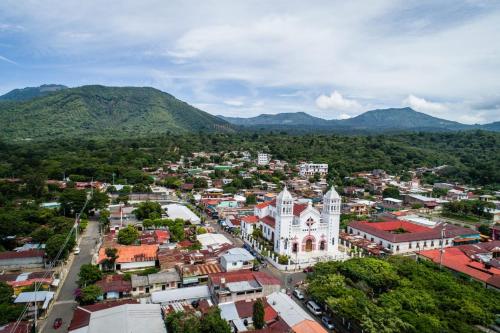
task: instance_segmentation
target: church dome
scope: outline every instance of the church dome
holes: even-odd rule
[[[291,194],[288,190],[286,186],[285,187],[282,192],[280,192],[277,198],[277,202],[281,202],[285,200],[287,201],[292,200],[293,200],[293,198]]]
[[[324,199],[328,200],[335,199],[340,199],[340,196],[335,189],[333,185],[330,190],[324,195]]]

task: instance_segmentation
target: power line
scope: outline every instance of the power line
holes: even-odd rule
[[[59,259],[67,245],[72,234],[75,229],[79,227],[79,223],[80,217],[86,207],[88,203],[91,199],[93,194],[93,190],[90,196],[87,196],[86,200],[83,206],[80,211],[75,217],[75,222],[73,226],[70,230],[67,235],[63,246],[59,250],[55,258],[50,263],[43,277],[39,282],[35,282],[35,291],[34,289],[35,297],[34,301],[35,311],[35,326],[34,328],[36,333],[37,315],[37,305],[36,294],[41,286],[42,285],[42,281],[48,278],[50,270],[54,267],[54,265]],[[21,314],[16,321],[15,325],[11,329],[9,333],[15,333],[17,329],[25,315],[29,307],[29,301],[25,306]]]

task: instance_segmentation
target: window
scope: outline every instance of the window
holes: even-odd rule
[[[396,246],[396,252],[399,252],[399,246],[400,245]]]
[[[409,249],[412,249],[412,243],[410,241],[409,245]]]
[[[321,241],[320,244],[320,250],[323,251],[325,250],[326,246],[325,241]]]
[[[372,236],[371,239],[372,243],[374,240],[374,238]]]
[[[425,241],[423,245],[424,248],[427,247],[427,242]]]
[[[332,238],[332,245],[335,245],[335,238]]]
[[[297,253],[298,251],[298,245],[297,243],[293,243],[292,247],[292,251],[293,253]]]
[[[431,241],[431,247],[435,246],[434,245],[434,241]]]

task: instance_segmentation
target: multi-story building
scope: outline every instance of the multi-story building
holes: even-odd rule
[[[313,176],[317,173],[321,175],[322,176],[326,175],[328,172],[328,164],[323,163],[319,164],[315,163],[302,163],[298,166],[299,168],[299,172],[300,176],[305,177]]]
[[[268,165],[271,160],[271,156],[270,154],[262,153],[258,153],[257,158],[257,165],[263,166]]]

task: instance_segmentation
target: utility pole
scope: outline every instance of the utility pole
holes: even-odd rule
[[[446,224],[444,224],[442,229],[441,232],[441,241],[440,258],[440,265],[439,263],[440,271],[442,268],[442,263],[444,251],[444,242],[445,234]]]

